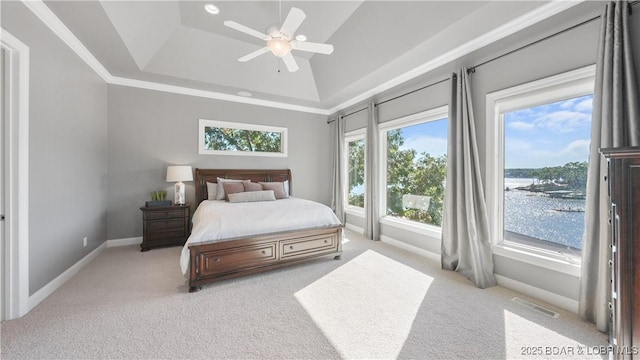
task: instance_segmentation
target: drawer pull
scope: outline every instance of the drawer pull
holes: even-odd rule
[[[292,246],[288,247],[292,250],[295,248]]]
[[[325,239],[324,242],[325,244],[328,243],[328,240]]]
[[[609,260],[608,263],[609,267],[613,267],[613,260]]]
[[[266,255],[266,251],[264,250],[262,250],[261,253],[262,255]]]
[[[220,261],[220,259],[221,258],[218,257],[214,258],[214,262],[217,263],[221,262]]]

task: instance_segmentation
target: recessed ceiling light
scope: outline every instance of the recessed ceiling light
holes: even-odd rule
[[[216,15],[220,13],[220,9],[216,6],[213,4],[209,4],[211,3],[204,5],[204,8],[207,12],[211,14]]]
[[[238,95],[246,97],[248,97],[252,96],[252,93],[245,91],[242,91],[238,92]]]
[[[299,41],[303,42],[307,40],[307,37],[306,36],[302,34],[298,34],[298,36],[297,34],[295,38],[298,42]]]

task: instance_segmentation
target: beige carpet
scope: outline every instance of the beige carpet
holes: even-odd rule
[[[319,259],[295,266],[205,286],[200,293],[189,294],[178,264],[180,247],[157,249],[141,254],[135,246],[107,249],[81,272],[24,317],[1,323],[1,354],[2,359],[65,358],[99,359],[112,358],[141,359],[173,358],[280,359],[398,358],[405,359],[495,359],[600,358],[597,348],[606,345],[606,336],[573,316],[540,302],[536,302],[561,313],[557,319],[516,303],[510,299],[520,295],[500,287],[481,290],[457,274],[440,270],[438,264],[383,243],[365,240],[362,236],[347,231],[342,260]]]

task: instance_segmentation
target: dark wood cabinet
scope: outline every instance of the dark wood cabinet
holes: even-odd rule
[[[143,241],[140,246],[143,252],[156,247],[184,245],[184,244],[190,233],[190,204],[174,206],[141,207],[143,214]]]
[[[610,342],[613,347],[612,354],[615,359],[640,359],[640,206],[640,147],[628,147],[630,148],[601,149],[601,153],[608,161],[608,172],[607,179],[609,187],[610,205],[610,222],[612,238],[610,246],[611,252],[611,258],[609,263],[611,267],[611,282],[612,286],[609,306],[611,310],[611,324]]]

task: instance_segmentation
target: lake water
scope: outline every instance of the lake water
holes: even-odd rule
[[[505,230],[522,234],[535,238],[547,240],[565,246],[581,249],[585,222],[584,217],[585,212],[574,212],[560,211],[556,209],[584,209],[586,200],[564,199],[552,198],[536,193],[514,189],[517,187],[530,185],[534,179],[512,178],[505,178],[505,187],[509,187],[511,191],[504,191],[504,226]]]

